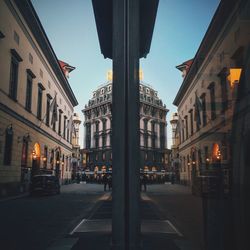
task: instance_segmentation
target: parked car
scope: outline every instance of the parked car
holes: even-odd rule
[[[30,193],[31,195],[38,194],[59,194],[60,192],[60,185],[58,177],[48,174],[43,174],[39,175],[36,175],[32,177],[30,188]]]

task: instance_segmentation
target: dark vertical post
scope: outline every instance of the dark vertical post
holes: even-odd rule
[[[139,0],[117,0],[113,2],[113,88],[112,111],[112,139],[113,161],[113,192],[112,197],[113,201],[112,216],[112,241],[113,249],[121,250],[126,249],[137,249],[140,242],[140,228],[139,205],[139,158],[140,154],[139,147],[139,61]]]

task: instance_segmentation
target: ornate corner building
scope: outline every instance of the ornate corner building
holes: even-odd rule
[[[109,74],[109,81],[99,86],[97,90],[93,92],[93,96],[82,111],[85,117],[84,128],[84,147],[86,154],[86,168],[92,171],[103,170],[112,170],[112,87],[112,80]],[[170,150],[167,149],[167,126],[166,117],[168,110],[159,97],[157,92],[149,85],[140,80],[140,136],[141,158],[141,166],[144,166],[144,170],[149,171],[160,171],[167,168],[169,163],[169,154]]]

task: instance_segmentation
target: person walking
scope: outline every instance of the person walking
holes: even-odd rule
[[[109,190],[113,189],[112,188],[112,177],[110,173],[107,178],[108,186]]]
[[[144,174],[140,176],[140,189],[142,192],[142,185],[144,188],[145,193],[147,189],[147,176]]]
[[[104,190],[105,192],[107,187],[108,181],[107,174],[104,174],[103,177]]]

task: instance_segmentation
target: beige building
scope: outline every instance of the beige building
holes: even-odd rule
[[[68,69],[62,69],[33,7],[29,0],[12,0],[8,1],[0,1],[0,73],[1,77],[0,94],[0,185],[1,195],[7,195],[27,188],[30,180],[30,176],[42,172],[49,172],[58,175],[62,181],[71,177],[71,162],[72,152],[70,119],[73,114],[73,107],[78,104],[67,79],[64,71]]]
[[[250,24],[249,19],[249,13],[242,6],[246,5],[246,1],[231,2],[221,1],[217,10],[206,33],[196,54],[194,59],[177,66],[182,72],[184,78],[181,86],[175,98],[174,103],[178,108],[178,114],[179,118],[178,127],[178,131],[180,140],[179,149],[179,155],[181,163],[180,173],[181,181],[189,184],[194,183],[196,177],[202,175],[206,174],[206,172],[220,169],[223,173],[225,184],[230,182],[228,180],[231,170],[231,157],[232,143],[231,139],[232,123],[232,116],[237,103],[236,97],[238,92],[242,91],[244,73],[243,62],[246,55],[250,40],[249,31]]]

